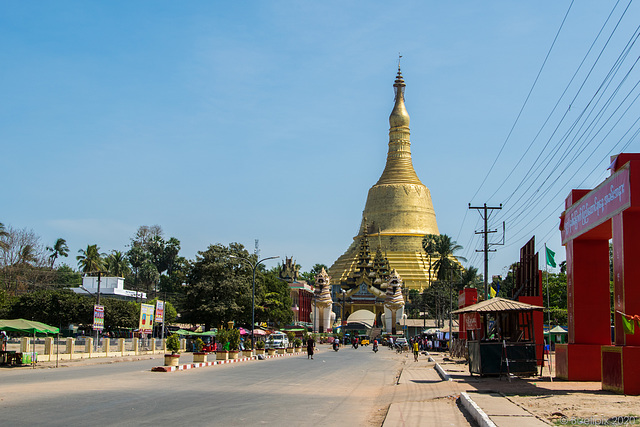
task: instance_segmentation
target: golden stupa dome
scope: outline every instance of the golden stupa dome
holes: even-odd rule
[[[415,171],[412,160],[409,122],[410,120],[405,104],[404,94],[406,85],[399,67],[393,86],[395,94],[394,105],[389,118],[389,135],[387,156],[385,167],[377,183],[369,189],[359,232],[345,253],[336,260],[328,271],[335,283],[345,283],[350,273],[356,271],[359,246],[359,242],[368,235],[375,239],[392,268],[396,268],[408,288],[421,290],[429,286],[435,276],[430,259],[422,247],[422,240],[426,234],[439,234],[437,222],[430,191],[421,181]],[[436,160],[424,158],[423,163],[427,163]]]
[[[404,92],[405,84],[401,72],[400,67],[398,67],[397,77],[394,83],[395,99],[395,104],[389,118],[389,123],[391,128],[406,127],[408,128],[410,123],[410,117],[406,109],[404,102]]]

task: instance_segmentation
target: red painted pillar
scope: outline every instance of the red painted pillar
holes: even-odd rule
[[[640,251],[640,213],[630,209],[620,213],[612,218],[613,240],[614,288],[614,304],[615,310],[634,315],[640,313],[640,268],[637,255]],[[615,337],[615,346],[602,347],[602,388],[622,393],[636,395],[640,394],[640,367],[637,363],[640,359],[640,331],[636,330],[634,334],[625,334],[622,322],[622,315],[616,312],[614,317]]]
[[[602,229],[597,233],[601,238],[588,239],[590,232],[566,243],[567,262],[567,281],[569,344],[556,346],[556,376],[570,380],[597,381],[601,380],[601,346],[611,344],[610,334],[609,261],[609,251],[608,238],[602,238]],[[609,221],[600,227],[610,227]]]
[[[638,262],[638,254],[640,254],[640,212],[627,210],[612,218],[613,226],[614,290],[614,306],[616,310],[633,315],[640,314],[640,262]],[[640,330],[633,334],[624,334],[621,315],[615,313],[615,345],[621,345],[640,346]]]
[[[590,344],[607,345],[611,344],[610,317],[609,266],[609,247],[608,240],[589,240],[581,238],[577,238],[567,244],[567,262],[568,270],[567,279],[569,344]]]

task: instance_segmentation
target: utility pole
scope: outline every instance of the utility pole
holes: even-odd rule
[[[475,234],[484,234],[484,248],[481,250],[476,250],[476,252],[484,252],[484,296],[485,300],[488,299],[488,256],[489,252],[494,251],[489,249],[490,245],[504,245],[504,221],[503,224],[503,242],[490,244],[488,240],[488,234],[497,232],[497,230],[488,230],[488,219],[490,215],[489,211],[502,209],[502,204],[497,207],[488,207],[486,203],[482,206],[473,206],[473,208],[469,202],[469,209],[477,209],[484,221],[484,227],[483,231],[476,231]]]

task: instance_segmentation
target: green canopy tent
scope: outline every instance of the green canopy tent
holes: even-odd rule
[[[32,355],[35,355],[35,340],[36,334],[48,335],[49,334],[59,334],[59,328],[48,325],[41,322],[27,320],[25,319],[14,319],[12,320],[0,320],[0,331],[15,332],[31,335],[33,336],[32,349]],[[32,362],[34,369],[36,360],[33,360]]]
[[[216,336],[217,331],[215,330],[199,333],[198,332],[194,332],[182,329],[177,330],[173,333],[183,336]]]
[[[17,332],[31,335],[40,334],[48,335],[49,334],[55,334],[59,333],[59,328],[48,325],[40,322],[21,319],[16,319],[12,320],[0,320],[0,331]]]

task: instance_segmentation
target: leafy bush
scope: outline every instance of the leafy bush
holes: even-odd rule
[[[302,340],[299,338],[295,338],[293,342],[295,347],[297,348],[301,347],[302,343]]]
[[[240,331],[237,329],[231,329],[227,331],[230,350],[235,351],[239,350],[240,340]]]
[[[290,345],[293,345],[295,337],[295,333],[291,331],[288,331],[286,334]]]
[[[171,334],[167,339],[166,344],[167,350],[171,351],[172,354],[176,354],[179,353],[180,347],[180,343],[179,336],[176,334]]]
[[[219,345],[220,346],[218,346],[220,350],[223,350],[225,345],[229,340],[228,333],[228,331],[223,329],[219,329],[217,332],[216,336],[216,340]]]
[[[260,349],[261,350],[265,348],[265,342],[262,340],[257,340],[255,343],[256,349]]]
[[[201,338],[198,338],[194,341],[196,353],[197,352],[201,352],[203,347],[204,347],[204,343]]]

